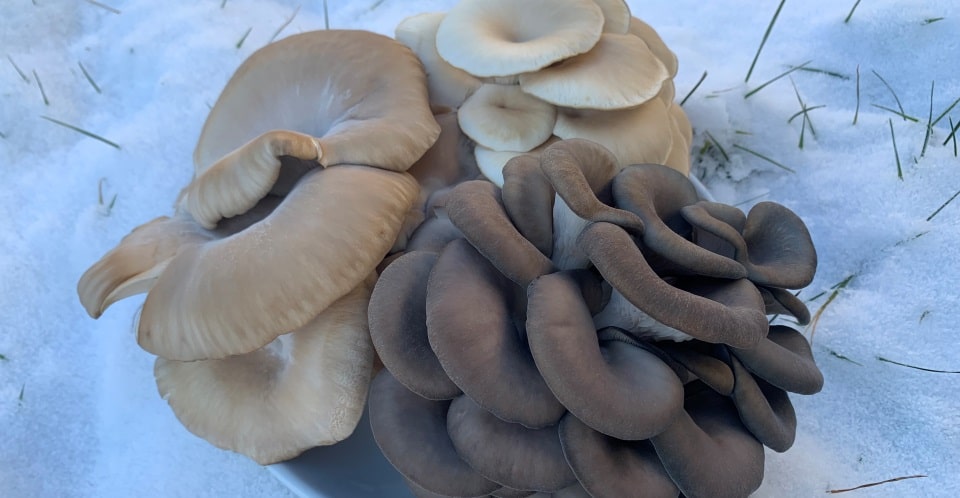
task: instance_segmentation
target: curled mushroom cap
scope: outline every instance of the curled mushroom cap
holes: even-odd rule
[[[786,392],[760,379],[754,378],[735,357],[729,359],[736,380],[732,397],[744,425],[761,443],[777,452],[783,452],[791,447],[795,439],[797,423],[795,411]]]
[[[237,233],[221,239],[183,247],[164,269],[147,296],[139,322],[138,341],[145,350],[169,359],[188,360],[217,358],[254,351],[286,332],[300,328],[322,310],[358,285],[377,266],[394,242],[406,214],[417,197],[417,184],[409,175],[368,167],[347,165],[308,172],[290,193],[266,218]]]
[[[589,51],[600,37],[604,22],[603,12],[592,0],[542,0],[519,2],[508,0],[461,0],[448,14],[438,29],[436,43],[440,56],[454,66],[480,77],[509,76],[538,70],[563,59]],[[551,12],[548,17],[543,12]]]
[[[546,68],[520,76],[520,86],[524,92],[556,105],[572,108],[612,110],[638,106],[658,95],[663,83],[668,77],[667,70],[641,39],[631,35],[603,34],[597,44],[588,52],[568,59]]]
[[[534,155],[520,155],[509,160],[503,168],[503,183],[501,195],[504,207],[516,229],[547,257],[551,257],[553,242],[553,209],[555,197],[555,191],[541,169],[539,160]]]
[[[183,362],[157,358],[155,373],[159,393],[170,405],[177,417],[187,429],[218,447],[241,453],[264,465],[291,458],[312,447],[337,443],[351,434],[362,414],[373,367],[374,351],[367,331],[366,308],[372,284],[369,280],[336,302],[304,326],[253,352],[223,359]]]
[[[544,142],[551,136],[556,119],[556,109],[549,104],[522,91],[519,86],[511,85],[484,84],[465,100],[458,111],[459,124],[465,134],[482,146],[501,151],[529,151]]]
[[[399,23],[395,31],[395,38],[413,51],[424,65],[431,104],[432,103],[456,108],[481,85],[480,80],[466,72],[449,64],[437,54],[436,41],[436,34],[440,24],[447,14],[441,13],[423,13],[406,18]]]
[[[331,30],[297,34],[258,50],[238,68],[209,114],[194,153],[196,180],[185,190],[183,203],[201,224],[209,228],[221,218],[247,211],[278,183],[285,155],[302,161],[295,169],[343,164],[358,164],[404,172],[435,142],[440,130],[430,111],[422,65],[408,48],[389,38],[369,32]]]
[[[771,326],[766,338],[753,349],[730,348],[731,353],[738,358],[746,368],[772,385],[784,390],[801,394],[814,394],[820,391],[824,382],[823,376],[816,364],[809,344],[804,336],[794,329],[784,326]]]

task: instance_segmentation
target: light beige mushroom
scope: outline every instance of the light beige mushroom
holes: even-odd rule
[[[523,91],[555,105],[571,108],[612,110],[638,106],[658,95],[664,82],[670,76],[663,64],[640,38],[631,35],[603,34],[597,44],[588,52],[568,59],[538,71],[520,75],[520,86]]]
[[[500,151],[477,145],[474,151],[475,158],[479,169],[484,176],[499,187],[503,187],[503,168],[509,160],[517,156],[525,154],[530,154],[535,157],[539,157],[540,152],[548,146],[559,139],[555,136],[550,136],[546,141],[530,151]]]
[[[374,279],[369,278],[300,328],[251,353],[221,359],[183,362],[157,358],[154,370],[159,393],[167,401],[177,417],[188,430],[218,447],[243,454],[264,465],[291,458],[312,447],[334,444],[344,439],[352,433],[362,414],[373,369],[374,351],[368,332],[366,309]]]
[[[624,34],[628,32],[632,16],[628,5],[625,0],[593,0],[601,8],[604,18],[603,32],[607,33]]]
[[[437,33],[437,49],[440,56],[452,65],[479,77],[510,76],[538,70],[562,60],[588,51],[596,44],[603,29],[604,19],[602,9],[591,0],[532,0],[521,2],[510,0],[462,0],[453,7],[441,23]]]
[[[662,164],[669,155],[673,140],[666,107],[660,99],[652,99],[639,106],[621,110],[603,111],[568,109],[560,108],[553,134],[563,139],[576,138],[583,138],[599,143],[614,153],[622,167],[627,165],[648,163]]]
[[[423,64],[426,74],[430,103],[456,108],[480,86],[480,80],[466,72],[451,65],[441,58],[437,52],[436,43],[436,36],[439,25],[446,15],[445,13],[423,13],[406,18],[395,28],[395,38],[408,47],[417,55]]]
[[[629,33],[642,39],[648,45],[650,49],[665,66],[671,79],[676,76],[678,69],[678,61],[676,56],[667,46],[654,28],[639,18],[633,17],[630,22],[629,29]]]
[[[497,151],[516,151],[527,152],[543,143],[551,136],[556,120],[557,111],[554,106],[522,91],[519,86],[511,85],[483,84],[463,104],[458,111],[458,118],[460,127],[464,133],[480,145]]]

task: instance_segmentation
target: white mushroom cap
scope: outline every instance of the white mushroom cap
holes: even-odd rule
[[[482,84],[479,79],[462,70],[452,66],[439,56],[436,46],[436,36],[439,25],[446,15],[445,13],[423,13],[406,18],[397,25],[394,37],[413,51],[423,64],[426,74],[430,103],[456,108]]]
[[[458,121],[463,132],[480,145],[494,150],[526,152],[540,145],[551,136],[556,120],[556,107],[523,92],[519,86],[511,85],[483,84],[463,103],[458,112]]]
[[[563,139],[582,138],[597,142],[613,152],[621,166],[646,163],[663,164],[669,154],[673,139],[666,107],[660,99],[652,99],[639,106],[621,110],[603,111],[560,109],[553,134]]]
[[[312,447],[337,443],[351,434],[362,414],[373,367],[374,352],[368,331],[366,311],[373,279],[368,279],[302,327],[251,353],[218,360],[183,362],[158,358],[154,369],[159,393],[170,405],[177,417],[189,431],[219,447],[241,453],[262,464],[269,464],[291,458]]]
[[[674,101],[676,96],[675,91],[676,91],[674,82],[672,79],[668,79],[663,82],[660,92],[658,93],[657,98],[661,99],[665,105],[669,107],[675,103]]]
[[[628,32],[632,16],[628,6],[625,0],[592,0],[601,8],[605,20],[603,28],[604,33],[624,34]]]
[[[418,184],[409,174],[361,166],[343,165],[333,168],[311,170],[266,218],[226,238],[180,248],[149,291],[140,318],[137,341],[147,351],[169,359],[184,360],[211,359],[250,352],[270,342],[279,335],[304,326],[310,319],[359,284],[379,263],[395,241],[406,214],[417,198]]]
[[[523,91],[558,106],[589,109],[620,109],[637,106],[653,98],[660,92],[662,84],[669,76],[663,64],[640,38],[631,35],[603,34],[598,42],[590,51],[536,72],[520,75],[520,85]]]
[[[556,136],[552,136],[543,143],[532,150],[528,151],[500,151],[477,145],[474,151],[476,162],[481,173],[490,181],[500,187],[502,187],[504,182],[503,173],[503,168],[510,159],[519,155],[528,154],[538,157],[540,152],[552,143],[558,140]]]
[[[461,0],[441,23],[437,33],[437,49],[440,56],[451,64],[479,77],[508,76],[538,70],[561,60],[589,51],[597,43],[604,24],[603,14],[599,6],[591,0],[528,0],[521,2],[510,0]]]
[[[642,39],[648,45],[650,49],[665,66],[671,79],[676,76],[678,69],[678,61],[676,56],[667,46],[654,28],[639,18],[633,17],[630,22],[629,29],[629,33]]]

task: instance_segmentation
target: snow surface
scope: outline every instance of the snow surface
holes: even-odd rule
[[[774,200],[796,211],[807,222],[821,255],[817,279],[799,296],[809,298],[827,292],[809,305],[816,311],[844,278],[854,276],[824,311],[814,337],[814,352],[827,380],[822,394],[793,397],[799,420],[797,443],[786,454],[769,453],[765,483],[757,496],[819,496],[830,490],[903,476],[927,475],[852,492],[844,496],[960,496],[960,375],[925,372],[880,361],[879,357],[935,369],[959,370],[960,199],[928,221],[928,217],[960,188],[960,161],[948,143],[948,117],[937,123],[922,157],[932,80],[934,118],[960,96],[960,4],[952,0],[874,0],[861,3],[848,24],[843,22],[855,0],[787,1],[748,85],[743,79],[778,1],[728,0],[631,1],[634,13],[654,25],[680,58],[677,96],[682,99],[705,70],[710,74],[685,107],[696,129],[694,170],[720,200],[747,208],[760,200]],[[11,497],[210,496],[292,496],[263,468],[242,457],[216,449],[184,430],[157,394],[152,373],[153,359],[136,346],[132,323],[141,299],[122,300],[96,322],[85,315],[74,290],[80,274],[134,227],[170,210],[177,192],[192,176],[191,151],[206,114],[232,71],[296,12],[280,36],[324,27],[322,1],[220,0],[184,1],[106,0],[120,15],[83,0],[4,0],[0,5],[0,58],[9,58],[27,75],[25,82],[9,60],[0,60],[0,316],[0,493]],[[416,12],[447,10],[455,1],[329,0],[330,27],[368,29],[389,35],[399,19]],[[807,106],[827,106],[809,112],[817,134],[806,131],[804,149],[798,147],[802,119],[787,120],[801,108],[788,77],[745,100],[743,94],[791,66],[803,64],[844,74],[847,80],[809,71],[790,75]],[[43,119],[44,115],[88,129],[122,146],[119,150]],[[897,108],[897,103],[873,71],[884,77],[916,124],[871,105]],[[733,143],[760,152],[795,170],[793,174],[736,148]],[[708,131],[723,146],[729,161],[713,150],[700,155]],[[889,125],[892,119],[904,179],[898,179]],[[861,71],[859,121],[852,125],[857,101],[855,73]],[[104,93],[95,93],[77,64],[81,61]],[[98,184],[102,179],[104,203],[117,196],[111,211],[98,204]],[[947,115],[960,123],[960,105]],[[40,81],[50,105],[41,98]]]

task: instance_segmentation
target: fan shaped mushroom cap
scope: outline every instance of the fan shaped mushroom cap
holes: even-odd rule
[[[700,392],[686,398],[685,408],[667,430],[651,438],[652,442],[663,465],[684,496],[691,498],[726,496],[747,496],[758,488],[762,482],[764,470],[764,448],[744,427],[732,403],[727,399],[705,388]]]
[[[370,299],[368,312],[371,338],[381,361],[399,382],[415,393],[427,399],[452,399],[462,392],[446,374],[429,344],[426,323],[426,300],[428,276],[437,258],[435,253],[415,251],[406,253],[396,259],[380,274]]]
[[[446,13],[424,13],[405,18],[399,23],[395,30],[395,38],[414,52],[423,64],[426,74],[427,84],[431,103],[457,108],[481,85],[481,81],[468,73],[447,63],[437,52],[436,43],[436,35],[440,24],[445,17]]]
[[[784,390],[801,394],[815,394],[821,390],[824,382],[823,376],[816,364],[809,344],[806,338],[797,331],[789,327],[776,325],[771,327],[767,336],[756,348],[748,349],[730,348],[731,353],[738,358],[747,369],[774,386]]]
[[[510,76],[538,70],[556,62],[589,51],[599,39],[604,23],[603,13],[598,5],[590,0],[538,0],[519,2],[508,0],[462,0],[449,11],[438,30],[436,41],[438,54],[452,65],[478,77]],[[543,12],[551,12],[548,17]]]
[[[638,106],[621,110],[604,111],[569,109],[559,109],[553,134],[563,139],[582,138],[596,142],[610,150],[616,157],[621,166],[647,163],[662,164],[668,156],[673,142],[672,132],[668,124],[669,116],[663,102],[658,99],[652,99]]]
[[[321,311],[355,287],[377,266],[394,242],[405,215],[416,198],[418,187],[410,175],[367,167],[346,165],[308,172],[278,207],[264,219],[229,237],[181,248],[154,284],[147,297],[139,320],[138,341],[145,350],[169,359],[188,360],[217,358],[254,351],[284,333],[300,328]]]
[[[511,300],[522,291],[504,277],[465,240],[453,240],[441,253],[429,277],[426,302],[427,330],[430,344],[447,374],[468,396],[501,419],[534,428],[555,424],[565,411],[545,383],[518,332]]]
[[[620,439],[633,440],[644,439],[664,429],[681,409],[683,401],[683,390],[679,378],[657,355],[641,347],[619,340],[600,341],[593,325],[589,308],[584,300],[579,284],[569,275],[561,272],[542,276],[528,286],[527,337],[534,359],[547,384],[563,405],[579,419],[594,429]]]
[[[681,365],[695,377],[712,389],[722,395],[729,396],[734,392],[735,378],[732,368],[724,361],[716,357],[717,353],[711,350],[722,346],[694,341],[687,342],[679,345],[664,341],[658,344],[659,348],[673,360]]]
[[[764,445],[778,452],[783,452],[791,447],[795,439],[797,423],[795,411],[786,392],[760,379],[754,378],[734,356],[729,361],[736,380],[732,397],[745,427]]]
[[[628,32],[631,20],[631,12],[625,0],[593,0],[601,8],[604,18],[603,32],[607,33],[624,34]]]
[[[508,161],[520,155],[530,155],[534,157],[538,157],[542,150],[559,139],[555,136],[551,135],[546,141],[532,150],[526,152],[522,151],[498,151],[478,144],[475,148],[474,153],[478,168],[486,179],[498,186],[502,186],[504,181],[503,174],[503,169]]]
[[[183,362],[157,358],[154,371],[160,395],[169,403],[177,417],[187,429],[218,447],[241,453],[264,465],[291,458],[312,447],[337,443],[351,434],[362,414],[372,372],[374,353],[367,329],[366,309],[372,283],[370,279],[330,306],[304,326],[251,353],[215,360]]]
[[[793,316],[797,321],[799,325],[806,325],[810,322],[811,316],[809,310],[804,302],[792,293],[783,289],[768,287],[758,287],[764,299],[767,314],[781,314]]]
[[[540,162],[535,156],[527,154],[514,157],[503,167],[503,184],[501,194],[504,208],[519,232],[547,257],[551,257],[553,242],[553,214],[555,191],[541,169]]]
[[[643,496],[653,498],[677,498],[679,491],[662,466],[653,447],[646,441],[622,441],[595,431],[568,412],[559,424],[559,434],[564,453],[578,480],[591,497],[610,498],[631,496],[642,490]]]
[[[608,223],[592,223],[580,234],[579,243],[604,278],[632,304],[658,322],[706,342],[723,343],[746,348],[755,346],[766,335],[768,324],[764,311],[763,300],[756,288],[747,279],[723,280],[700,277],[677,279],[671,284],[666,282],[651,269],[631,237],[620,228]]]
[[[370,386],[369,401],[370,422],[374,439],[388,461],[409,480],[430,492],[448,496],[475,497],[487,495],[500,487],[497,483],[490,481],[479,474],[460,458],[447,432],[447,414],[450,401],[431,401],[410,392],[385,369],[376,376]]]
[[[640,38],[648,45],[650,49],[664,65],[667,70],[669,78],[675,77],[678,70],[678,61],[676,56],[667,46],[659,35],[649,24],[638,18],[632,17],[629,24],[628,32],[631,34]]]
[[[663,83],[668,77],[667,70],[643,41],[635,36],[605,33],[590,51],[537,71],[520,75],[520,87],[524,92],[556,105],[570,108],[611,110],[635,107],[657,96]]]
[[[459,124],[465,134],[482,146],[501,151],[529,151],[543,143],[551,136],[556,120],[556,108],[549,104],[521,90],[520,86],[512,85],[484,84],[465,100],[458,111]]]
[[[489,479],[514,489],[530,489],[538,491],[554,491],[575,483],[576,477],[565,459],[555,425],[538,429],[530,429],[518,424],[503,421],[484,409],[465,394],[451,403],[447,416],[448,433],[458,453],[470,466]]]

